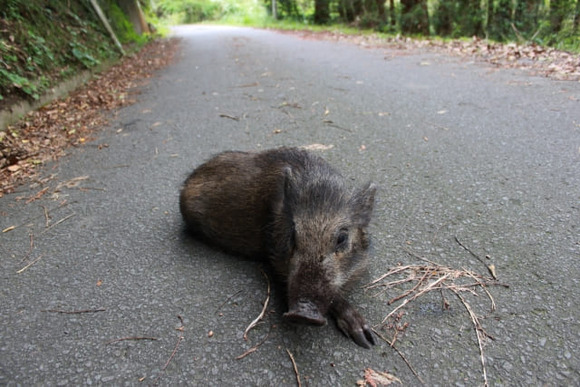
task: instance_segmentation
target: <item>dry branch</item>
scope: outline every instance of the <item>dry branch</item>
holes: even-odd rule
[[[16,273],[19,274],[23,272],[36,263],[42,258],[42,255],[40,256],[34,260],[30,262],[22,268],[17,271]]]
[[[380,338],[386,342],[390,346],[394,349],[406,364],[411,371],[419,381],[420,383],[424,385],[425,383],[418,374],[404,355],[398,348],[394,346],[394,342],[390,341],[376,330],[372,328],[373,332]]]
[[[41,235],[50,230],[56,226],[62,223],[76,215],[77,214],[73,212],[67,216],[61,219],[55,223],[48,227],[43,230],[40,234]]]
[[[123,337],[125,338],[114,339],[109,341],[104,344],[107,345],[123,341],[130,341],[149,340],[154,341],[158,340],[157,338],[153,337]]]
[[[455,290],[452,290],[457,296],[465,307],[468,312],[474,327],[476,334],[480,355],[480,360],[481,362],[484,381],[484,386],[488,387],[487,372],[486,374],[485,360],[483,348],[483,342],[486,337],[491,337],[484,331],[478,318],[473,311],[471,307],[465,300],[461,294]]]
[[[238,360],[242,359],[252,353],[256,351],[268,338],[270,334],[272,327],[271,325],[269,330],[263,339],[257,344],[252,347],[242,354],[236,357],[235,359]]]
[[[243,292],[243,290],[240,290],[230,296],[218,307],[214,313],[220,312],[219,311],[220,309],[234,297],[239,294]]]
[[[256,319],[253,320],[248,326],[244,332],[243,336],[244,340],[248,340],[247,335],[250,330],[258,324],[258,323],[263,317],[268,306],[270,297],[270,287],[271,289],[269,277],[267,275],[263,270],[262,273],[265,277],[267,281],[267,296],[264,302],[264,304],[261,312]]]
[[[388,305],[401,301],[382,321],[380,325],[384,326],[391,317],[411,302],[428,293],[436,290],[441,292],[444,302],[444,307],[449,305],[444,295],[445,290],[449,291],[456,295],[467,311],[476,333],[483,373],[484,385],[488,385],[483,346],[487,338],[494,339],[483,328],[477,315],[462,294],[467,292],[475,296],[479,295],[478,291],[482,290],[489,300],[492,313],[496,308],[495,302],[487,287],[492,286],[510,287],[508,285],[497,281],[494,277],[487,277],[466,269],[455,269],[437,264],[427,259],[418,256],[411,251],[408,251],[414,256],[426,261],[426,264],[401,266],[393,268],[370,283],[365,288],[365,290],[383,288],[376,296],[396,287],[400,293],[389,300]],[[421,380],[407,361],[392,343],[375,331],[376,334],[397,350],[414,374]],[[462,244],[456,239],[458,244],[481,261],[481,259]],[[401,287],[406,288],[401,291]]]
[[[91,309],[81,310],[69,311],[52,309],[48,310],[41,310],[41,312],[57,313],[64,314],[78,314],[93,313],[102,312],[106,310],[107,309],[101,308],[97,308],[99,309]]]
[[[488,265],[480,256],[476,254],[470,249],[462,243],[461,243],[457,237],[456,235],[454,238],[457,243],[465,250],[469,253],[484,265],[485,265],[489,272],[495,280],[496,279],[497,279],[495,271],[495,266],[492,264]]]
[[[301,387],[301,381],[299,372],[294,357],[291,352],[287,349],[286,350],[286,351],[288,354],[292,363],[294,371],[296,376],[297,382],[297,386],[300,387]]]
[[[174,357],[176,354],[180,344],[184,337],[183,335],[180,335],[172,353],[166,362],[162,369],[163,373],[166,370],[171,361]]]

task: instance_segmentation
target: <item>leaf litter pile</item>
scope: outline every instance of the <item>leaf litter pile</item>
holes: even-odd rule
[[[137,53],[127,56],[119,63],[100,74],[83,86],[71,93],[68,97],[56,100],[28,114],[20,121],[7,127],[6,131],[0,131],[0,197],[7,193],[14,192],[16,187],[36,176],[40,165],[64,155],[67,147],[79,146],[93,139],[95,131],[103,127],[107,122],[107,112],[134,103],[135,87],[152,76],[155,71],[171,63],[178,46],[178,39],[159,39],[148,44]]]
[[[412,50],[424,50],[438,53],[442,53],[489,63],[499,68],[521,69],[529,71],[533,75],[539,75],[558,80],[565,80],[580,81],[580,55],[534,44],[501,43],[493,42],[475,37],[469,40],[458,40],[416,39],[398,35],[394,37],[385,37],[377,34],[363,35],[352,35],[334,31],[279,31],[283,33],[295,34],[304,39],[321,39],[350,42],[363,47],[388,49],[385,56],[387,60],[399,55],[404,55]]]

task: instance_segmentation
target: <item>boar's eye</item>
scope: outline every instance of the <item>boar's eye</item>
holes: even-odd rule
[[[348,230],[344,229],[341,229],[338,234],[336,241],[336,251],[343,250],[348,246],[348,236],[349,238]]]

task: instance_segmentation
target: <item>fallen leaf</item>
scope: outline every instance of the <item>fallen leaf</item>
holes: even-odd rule
[[[83,145],[92,140],[95,132],[106,126],[107,118],[106,110],[113,110],[135,102],[127,97],[127,91],[135,87],[137,83],[151,77],[154,71],[170,63],[177,49],[178,39],[154,41],[144,46],[141,51],[125,58],[66,97],[51,102],[35,111],[28,112],[20,121],[8,126],[0,135],[3,147],[0,157],[0,196],[14,191],[17,186],[24,183],[40,170],[34,166],[46,160],[53,160],[63,155],[65,147]],[[149,113],[152,109],[145,109],[141,113]],[[123,128],[118,128],[117,133],[122,132]],[[16,159],[19,164],[13,164]],[[10,149],[10,153],[3,150]]]
[[[391,385],[393,383],[397,383],[402,384],[401,380],[393,375],[386,372],[382,372],[373,370],[367,367],[364,372],[364,380],[357,381],[357,386],[370,386],[374,387],[385,386]]]
[[[333,148],[335,146],[331,144],[330,145],[326,145],[315,143],[314,144],[306,145],[299,147],[306,150],[328,150]]]

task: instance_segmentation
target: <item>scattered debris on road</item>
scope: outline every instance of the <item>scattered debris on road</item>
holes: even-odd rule
[[[0,197],[7,193],[14,192],[16,187],[35,177],[41,165],[50,160],[55,160],[65,154],[65,149],[71,146],[81,146],[95,137],[94,133],[107,124],[107,112],[134,103],[135,87],[152,76],[155,71],[171,63],[178,46],[179,39],[165,39],[153,41],[135,54],[124,58],[119,64],[115,65],[72,93],[68,97],[56,100],[26,115],[22,120],[0,132]]]

